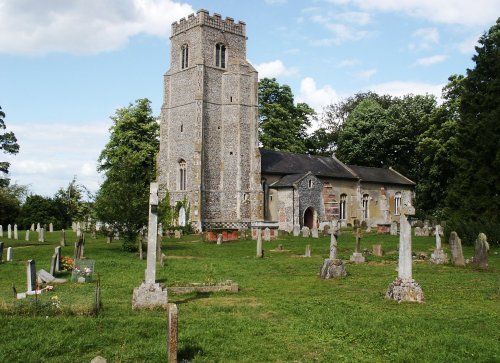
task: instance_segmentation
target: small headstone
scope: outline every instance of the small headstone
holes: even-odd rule
[[[425,237],[429,236],[430,232],[430,228],[428,226],[424,226],[422,229],[421,234],[421,236],[427,236]]]
[[[3,238],[4,236],[3,230],[3,226],[1,224],[0,227],[0,238]]]
[[[25,239],[26,241],[30,241],[30,230],[28,230],[30,229],[26,230]]]
[[[160,261],[160,265],[163,267],[164,267],[166,259],[166,255],[163,253],[161,253]]]
[[[318,229],[315,227],[314,226],[311,230],[311,237],[313,238],[317,238],[319,237],[318,233]]]
[[[327,225],[324,225],[323,230],[323,234],[325,235],[330,234],[330,230],[331,228],[329,224],[325,224]]]
[[[45,242],[44,234],[44,230],[43,228],[39,228],[38,231],[38,242]]]
[[[372,228],[369,224],[366,229],[366,233],[371,233],[372,229]]]
[[[177,363],[177,357],[178,335],[178,312],[177,305],[173,303],[168,303],[168,324],[167,345],[168,363]]]
[[[112,236],[107,236],[106,243],[109,244],[110,244],[112,240]]]
[[[55,268],[55,272],[59,272],[60,270],[60,262],[62,255],[62,248],[61,246],[57,246],[56,248],[55,246],[54,252],[56,255],[57,256]]]
[[[377,244],[372,246],[373,248],[373,255],[375,256],[382,257],[383,255],[382,245],[381,244]]]
[[[306,244],[305,251],[304,257],[311,257],[311,246],[309,243],[307,246]]]
[[[284,249],[283,245],[282,244],[278,244],[277,249],[279,251],[283,251]]]
[[[51,232],[55,231],[53,229],[53,223],[49,223],[49,232],[53,233]]]
[[[414,231],[414,235],[417,236],[422,236],[422,228],[420,227],[415,227]]]
[[[12,225],[8,224],[7,229],[7,237],[8,239],[12,239],[12,231],[11,226]]]
[[[390,235],[397,235],[398,233],[398,229],[397,222],[393,221],[391,224],[390,229]]]
[[[271,236],[269,227],[266,227],[264,230],[263,236],[263,240],[265,241],[269,241],[271,240]]]
[[[217,236],[217,245],[222,245],[223,239],[223,234],[221,233],[220,232]],[[176,238],[180,238],[181,237],[177,237],[177,232],[179,231],[176,231]]]
[[[35,231],[35,225],[33,224],[31,224],[30,230],[33,231]]]
[[[51,264],[49,272],[51,275],[55,275],[57,262],[57,258],[58,258],[57,254],[53,254],[52,258],[51,259]],[[46,281],[49,282],[51,281]]]
[[[298,225],[294,225],[293,228],[293,235],[294,237],[298,237],[300,234],[300,226]]]
[[[472,263],[475,266],[479,268],[486,269],[488,266],[488,256],[489,246],[486,235],[483,233],[479,233],[478,237],[475,242],[475,252]]]
[[[163,230],[162,223],[159,223],[158,226],[158,237],[161,237],[159,238],[163,237]]]
[[[18,229],[17,224],[14,224],[13,233],[14,240],[18,240]]]
[[[12,247],[8,247],[7,250],[7,261],[9,262],[13,261],[13,249]],[[2,247],[0,247],[0,256],[3,249],[3,242],[0,242],[1,245],[2,243]]]
[[[60,239],[60,246],[64,246],[63,247],[67,245],[66,242],[65,230],[63,229],[61,230]]]
[[[36,230],[38,233],[39,231],[41,227],[40,228],[40,223],[37,223]]]
[[[334,278],[345,277],[347,274],[343,261],[339,259],[325,259],[323,264],[320,270],[320,277],[323,279],[329,279]]]
[[[449,245],[451,250],[452,257],[452,261],[453,265],[458,266],[465,266],[465,262],[464,260],[462,248],[461,241],[456,232],[454,230],[450,235]]]
[[[257,233],[256,252],[256,257],[261,258],[263,257],[262,240],[262,231],[259,227],[259,229],[257,229]]]
[[[4,261],[3,260],[3,256],[4,242],[0,242],[0,262]]]
[[[27,292],[30,293],[36,290],[36,264],[35,260],[28,260],[27,263]]]
[[[303,226],[301,231],[302,233],[302,237],[306,237],[307,239],[310,235],[310,230],[307,226]]]
[[[176,239],[180,239],[181,237],[181,231],[179,230],[175,230],[175,237]]]
[[[76,234],[76,222],[72,222],[72,227],[71,227],[74,233],[75,232]]]

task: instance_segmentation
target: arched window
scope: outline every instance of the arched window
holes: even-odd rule
[[[182,158],[179,162],[179,190],[186,190],[186,163]]]
[[[184,69],[188,67],[189,63],[189,51],[188,46],[189,45],[185,44],[181,47],[181,69]]]
[[[362,200],[363,220],[364,219],[368,219],[369,215],[368,211],[369,211],[368,205],[369,201],[369,196],[368,194],[364,194]]]
[[[401,202],[401,193],[399,192],[398,191],[395,195],[395,204],[394,213],[395,215],[399,215],[400,214]]]
[[[226,68],[226,47],[224,44],[218,43],[216,45],[215,61],[216,67],[225,68]]]
[[[341,220],[345,220],[346,218],[346,203],[347,195],[345,194],[341,194],[340,197],[340,202],[339,209],[340,207],[339,215],[339,219]]]

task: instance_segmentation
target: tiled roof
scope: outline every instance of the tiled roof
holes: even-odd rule
[[[352,165],[347,165],[362,181],[367,182],[373,182],[390,184],[409,185],[415,185],[415,183],[392,169],[379,168],[373,167],[356,166]]]

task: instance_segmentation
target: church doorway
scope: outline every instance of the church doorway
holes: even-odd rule
[[[304,226],[306,226],[310,229],[312,229],[314,225],[314,208],[310,207],[306,209],[304,213]]]
[[[186,213],[184,207],[182,207],[179,209],[178,224],[178,225],[184,227],[186,224]]]

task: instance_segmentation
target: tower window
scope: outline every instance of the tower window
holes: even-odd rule
[[[179,168],[179,190],[186,190],[186,163],[185,161],[181,159],[178,166]]]
[[[308,187],[311,189],[313,185],[313,183],[312,179],[309,179],[308,182]]]
[[[181,69],[184,69],[188,67],[189,63],[189,54],[188,45],[186,44],[182,46],[181,51]]]
[[[345,220],[346,218],[346,203],[347,195],[345,194],[341,194],[340,199],[340,213],[339,217],[341,220]]]
[[[395,195],[395,206],[394,213],[395,215],[399,215],[400,214],[401,202],[401,193],[399,192],[398,191]]]
[[[226,49],[225,45],[221,44],[222,43],[218,43],[216,44],[216,48],[215,61],[216,67],[225,68],[226,68]]]

